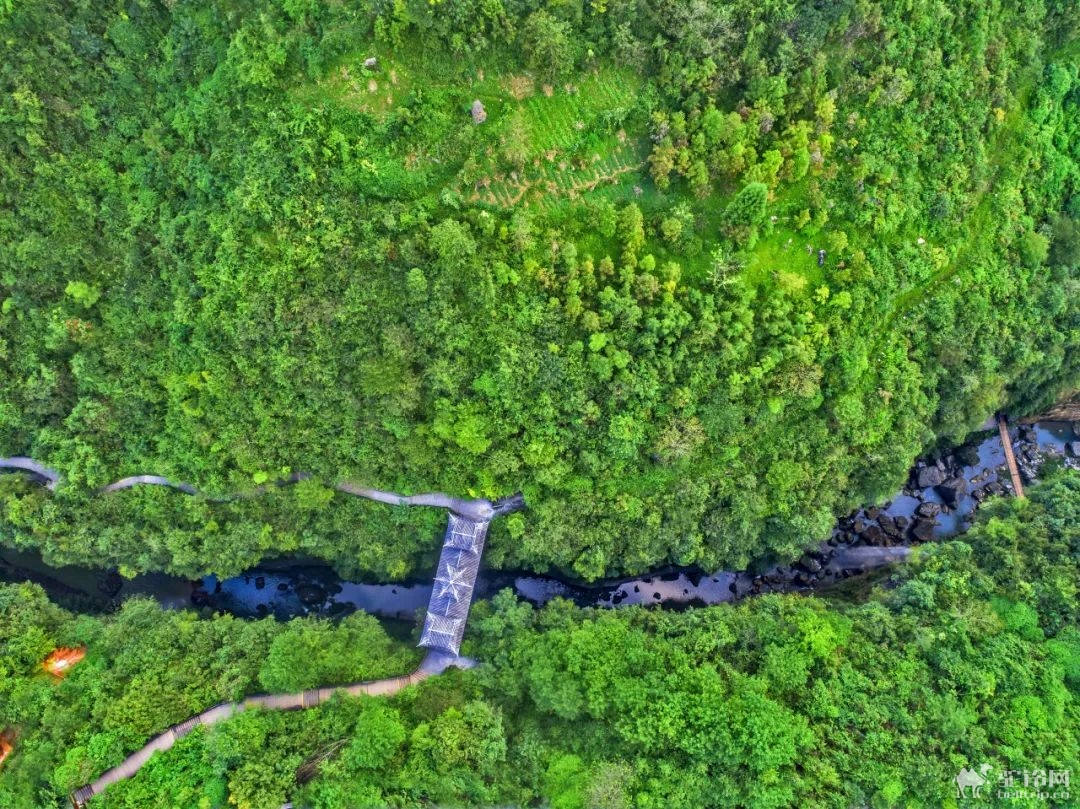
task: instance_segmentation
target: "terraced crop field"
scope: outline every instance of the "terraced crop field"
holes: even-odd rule
[[[635,113],[638,80],[609,67],[594,70],[576,85],[534,87],[518,80],[515,84],[517,99],[513,95],[501,105],[499,120],[489,118],[500,146],[488,154],[471,189],[464,193],[470,200],[504,208],[524,202],[549,207],[560,197],[573,199],[600,186],[633,178],[643,167],[647,150],[644,144],[627,137],[621,123]]]

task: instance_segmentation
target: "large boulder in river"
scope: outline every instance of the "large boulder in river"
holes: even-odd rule
[[[920,518],[915,520],[911,527],[911,533],[914,538],[921,542],[928,542],[933,538],[936,521],[931,519]]]
[[[916,480],[918,488],[927,488],[941,484],[944,480],[944,472],[935,466],[927,466],[918,470]]]
[[[970,467],[977,466],[980,461],[978,447],[972,444],[968,444],[956,450],[954,454],[957,461],[961,465]]]
[[[301,601],[306,605],[311,606],[323,603],[326,599],[326,593],[318,584],[304,583],[296,586],[296,592]]]
[[[878,523],[886,535],[893,538],[899,539],[902,535],[902,531],[897,525],[894,517],[888,514],[881,514],[878,519]]]
[[[1080,440],[1076,441],[1072,441],[1066,444],[1066,447],[1069,453],[1070,453],[1075,457],[1080,457]]]
[[[868,524],[861,536],[864,542],[869,545],[876,545],[881,544],[884,534],[880,526],[876,524]]]
[[[929,518],[935,518],[941,511],[939,504],[931,502],[923,502],[918,507],[915,512],[917,516]]]
[[[964,494],[967,492],[967,482],[963,477],[957,476],[949,479],[934,487],[937,494],[941,497],[944,504],[950,508],[956,508]]]

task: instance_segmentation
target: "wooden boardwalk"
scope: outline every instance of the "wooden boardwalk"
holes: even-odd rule
[[[1015,496],[1019,498],[1024,498],[1025,496],[1016,460],[1008,430],[1008,426],[1007,421],[1004,415],[999,414],[997,418],[998,427],[1001,440],[1014,491]]]

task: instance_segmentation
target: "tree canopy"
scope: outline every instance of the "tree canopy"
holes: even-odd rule
[[[68,484],[52,496],[3,484],[4,541],[40,547],[50,560],[196,573],[233,573],[269,553],[301,551],[379,576],[403,576],[426,559],[434,534],[420,518],[367,513],[310,489],[229,508],[166,493],[128,492],[91,504],[88,490],[131,473],[158,472],[220,494],[303,470],[326,482],[344,478],[404,491],[443,490],[493,497],[524,488],[533,510],[493,532],[489,556],[496,564],[562,569],[587,579],[669,563],[738,567],[767,552],[792,556],[822,536],[834,513],[891,493],[920,448],[971,429],[996,408],[1034,406],[1077,378],[1077,117],[1076,10],[1068,4],[835,2],[598,2],[540,7],[532,3],[154,3],[17,3],[0,14],[0,30],[15,47],[0,69],[4,151],[0,192],[0,449],[58,467]],[[482,100],[488,120],[473,125],[469,107]]]

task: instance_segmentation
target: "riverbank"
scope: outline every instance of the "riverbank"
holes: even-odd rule
[[[953,450],[916,461],[902,490],[888,502],[863,508],[839,520],[828,539],[793,563],[762,560],[745,572],[668,568],[643,576],[591,584],[527,572],[484,570],[477,581],[476,593],[481,599],[507,587],[537,606],[557,597],[569,598],[580,606],[650,605],[678,609],[722,603],[768,592],[815,592],[905,559],[911,546],[965,532],[980,502],[1012,492],[997,431],[986,431]],[[45,587],[58,602],[79,611],[109,611],[133,595],[149,595],[169,609],[192,607],[250,617],[273,616],[282,620],[298,615],[317,614],[335,617],[360,610],[393,621],[411,621],[430,599],[431,581],[416,580],[386,584],[344,580],[330,567],[315,560],[272,559],[238,576],[221,579],[212,575],[194,581],[164,574],[144,574],[127,581],[116,572],[75,567],[51,568],[37,554],[1,549],[0,581],[33,580]],[[1024,483],[1034,484],[1043,465],[1054,458],[1080,469],[1080,424],[1046,421],[1012,427],[1010,431]]]

